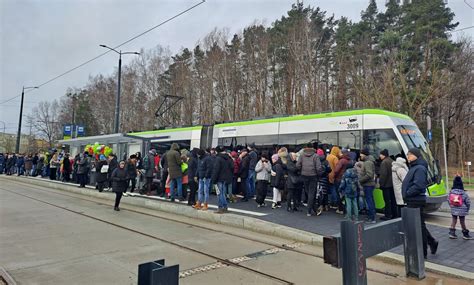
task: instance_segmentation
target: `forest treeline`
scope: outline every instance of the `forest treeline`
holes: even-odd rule
[[[193,47],[184,48],[176,54],[161,46],[146,50],[122,69],[121,118],[121,132],[150,130],[165,126],[208,124],[282,114],[300,114],[361,108],[379,108],[411,115],[425,133],[426,115],[431,116],[433,124],[433,149],[438,158],[442,158],[441,119],[445,119],[450,161],[455,164],[472,157],[474,125],[473,116],[473,53],[472,38],[461,38],[454,43],[452,33],[459,24],[453,22],[454,14],[442,0],[413,0],[406,4],[398,4],[396,0],[388,0],[385,9],[379,9],[375,1],[371,0],[357,23],[343,17],[338,19],[319,8],[297,3],[283,16],[268,26],[255,22],[244,28],[241,33],[230,35],[227,28],[216,28]],[[70,88],[60,100],[41,102],[33,111],[34,123],[45,138],[53,142],[61,133],[61,125],[76,122],[85,126],[88,135],[113,133],[117,74],[90,76],[88,84],[79,88]],[[154,116],[161,104],[162,116]],[[183,98],[175,105],[178,96]]]

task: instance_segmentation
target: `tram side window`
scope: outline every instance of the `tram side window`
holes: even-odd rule
[[[185,149],[189,150],[190,148],[191,141],[189,140],[179,140],[181,141],[177,141],[157,142],[152,142],[150,148],[150,149],[154,149],[159,153],[163,154],[167,152],[170,148],[172,143],[176,143],[178,144],[180,149]]]
[[[402,148],[400,143],[392,129],[379,129],[375,130],[364,130],[364,146],[368,148],[370,153],[376,158],[377,158],[381,150],[386,149],[388,150],[390,156],[395,157],[400,156],[404,156]]]
[[[338,145],[343,148],[351,149],[351,150],[355,149],[360,150],[361,139],[361,135],[360,131],[345,131],[343,132],[339,132],[339,141]]]
[[[318,138],[319,142],[324,145],[338,145],[338,133],[336,132],[321,132],[323,133],[319,133]]]

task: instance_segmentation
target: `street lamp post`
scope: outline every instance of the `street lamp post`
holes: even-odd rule
[[[118,51],[105,45],[100,45],[100,47],[106,48],[119,54],[118,75],[118,82],[116,99],[115,112],[115,118],[114,133],[119,133],[120,105],[121,82],[121,56],[125,54],[131,54],[140,55],[140,53],[136,52],[126,52]]]
[[[22,118],[23,109],[24,99],[24,91],[28,89],[37,89],[40,87],[25,87],[23,86],[21,98],[20,111],[19,119],[19,123],[17,135],[15,152],[19,154],[21,136]]]
[[[7,133],[6,132],[6,123],[4,121],[0,121],[3,125],[3,134]]]

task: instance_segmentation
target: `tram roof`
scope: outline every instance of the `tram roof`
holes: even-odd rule
[[[134,136],[149,135],[164,133],[173,132],[186,131],[201,130],[202,128],[202,126],[190,126],[192,127],[173,128],[157,130],[150,131],[136,132],[132,133],[128,133],[128,135]]]
[[[79,147],[85,144],[92,144],[96,142],[107,145],[111,144],[124,143],[141,143],[143,139],[141,138],[130,136],[120,133],[112,134],[94,136],[82,137],[72,139],[64,140],[59,140],[58,143],[75,147]]]
[[[313,119],[323,118],[340,117],[344,116],[367,115],[382,115],[404,119],[408,120],[412,120],[409,116],[399,113],[384,110],[380,109],[357,109],[359,110],[354,110],[334,112],[319,113],[303,115],[296,115],[263,119],[248,120],[218,124],[214,126],[218,128],[234,126],[241,126],[257,124],[273,123],[280,122],[293,121]]]

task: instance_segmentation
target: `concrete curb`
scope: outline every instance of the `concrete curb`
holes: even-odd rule
[[[183,205],[160,200],[136,198],[130,199],[123,199],[121,204],[136,206],[178,215],[224,225],[240,228],[259,233],[291,240],[317,246],[323,246],[323,236],[281,225],[261,220],[256,218],[229,213],[221,215],[213,213],[213,211],[198,211],[188,206]],[[39,178],[28,178],[24,177],[8,176],[8,180],[14,180],[54,189],[112,201],[116,198],[108,193],[100,193],[92,188],[79,188],[59,182],[54,182]],[[425,267],[426,271],[463,279],[474,280],[474,273],[469,272],[429,262],[425,262]],[[385,252],[371,258],[386,262],[404,265],[405,261],[403,256],[389,252]],[[5,178],[5,176],[0,176],[0,178]]]

